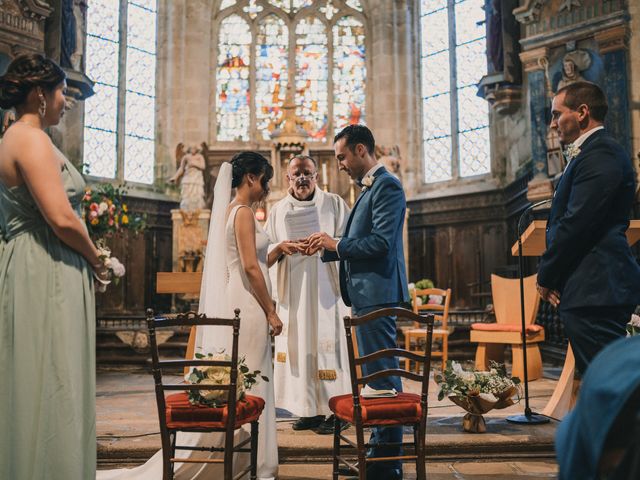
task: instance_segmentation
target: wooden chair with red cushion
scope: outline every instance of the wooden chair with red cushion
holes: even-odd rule
[[[492,292],[496,323],[475,323],[471,325],[470,340],[479,344],[476,353],[476,370],[488,370],[490,360],[504,362],[504,348],[506,344],[510,344],[512,349],[512,375],[524,380],[524,372],[522,342],[522,335],[519,279],[513,279],[505,278],[492,274],[491,279]],[[545,340],[544,327],[535,324],[540,298],[536,288],[537,274],[524,278],[524,293],[525,319],[527,342],[528,379],[531,381],[542,377],[542,361],[538,343]]]
[[[425,454],[427,402],[434,320],[434,314],[421,316],[403,308],[389,308],[375,311],[359,317],[344,317],[344,325],[346,333],[352,393],[333,397],[329,400],[329,406],[336,418],[334,429],[333,470],[333,479],[337,480],[340,474],[339,469],[341,463],[358,475],[359,480],[366,480],[366,467],[368,463],[393,460],[416,460],[417,480],[426,480]],[[416,322],[426,327],[426,340],[422,354],[398,348],[385,349],[363,356],[356,356],[352,329],[384,316],[394,316]],[[379,443],[375,446],[413,446],[416,454],[393,457],[366,457],[366,451],[372,446],[364,441],[364,428],[392,425],[409,425],[413,427],[414,441],[407,443]],[[389,376],[398,376],[421,382],[421,394],[406,393],[402,392],[395,397],[373,398],[363,398],[360,394],[360,388],[369,382]],[[396,357],[409,358],[422,367],[422,375],[401,368],[382,370],[362,377],[360,366],[369,362],[387,357]],[[341,425],[340,420],[354,424],[356,431],[356,444],[341,433]],[[341,453],[342,448],[356,449],[357,463],[347,460]]]
[[[428,289],[414,289],[411,291],[413,312],[422,315],[433,313],[437,328],[434,328],[433,335],[434,340],[441,339],[441,350],[437,351],[432,351],[432,357],[440,357],[442,360],[442,370],[445,370],[448,357],[448,338],[454,329],[448,326],[448,319],[451,297],[451,289],[446,289],[430,288]],[[403,329],[405,337],[404,344],[406,349],[412,351],[419,349],[419,344],[426,340],[426,329],[420,327],[416,322],[412,327]],[[428,301],[430,295],[439,296],[443,298],[441,304],[431,304],[427,303],[418,305],[418,297],[426,296]],[[408,358],[405,361],[405,369],[410,370],[410,362]]]
[[[224,480],[233,480],[233,455],[237,452],[250,453],[250,466],[234,478],[240,478],[250,473],[250,479],[256,479],[258,428],[258,420],[264,408],[264,402],[262,398],[245,394],[243,399],[236,400],[238,376],[238,343],[240,323],[240,310],[236,308],[234,319],[211,318],[191,312],[170,318],[155,317],[152,309],[146,311],[152,358],[152,364],[160,426],[163,460],[163,480],[174,479],[174,463],[224,463]],[[226,326],[233,329],[231,360],[227,361],[197,359],[189,360],[160,360],[156,335],[156,329],[178,326]],[[163,382],[163,369],[189,368],[194,366],[209,367],[217,366],[230,368],[230,383],[221,385],[197,384],[168,384]],[[186,432],[224,432],[224,447],[195,447],[176,445],[176,436],[179,431]],[[228,392],[226,404],[219,407],[193,405],[189,402],[187,390],[220,390]],[[223,452],[223,458],[177,458],[175,454],[176,450],[187,450],[213,452]],[[246,424],[251,424],[251,436],[234,446],[234,431]]]

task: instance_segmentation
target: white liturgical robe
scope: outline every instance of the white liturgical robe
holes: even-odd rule
[[[283,257],[273,268],[277,269],[277,291],[278,313],[283,323],[282,335],[275,337],[274,382],[276,406],[287,410],[297,416],[304,417],[329,414],[328,401],[332,396],[349,393],[351,389],[343,317],[351,313],[341,300],[336,262],[322,263],[319,253],[310,257],[299,254]],[[303,209],[317,209],[321,230],[337,239],[343,234],[349,215],[349,207],[340,196],[316,188],[312,200],[300,201],[289,194],[272,207],[265,228],[273,244],[286,240],[297,240],[287,238],[287,213]]]

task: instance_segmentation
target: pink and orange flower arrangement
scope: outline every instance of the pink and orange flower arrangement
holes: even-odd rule
[[[113,236],[125,230],[135,233],[141,232],[146,226],[144,216],[131,213],[122,198],[127,192],[121,187],[115,187],[110,184],[102,184],[92,189],[87,187],[82,202],[82,216],[86,224],[90,237],[95,241]]]
[[[103,184],[95,187],[86,189],[81,203],[82,211],[82,217],[86,225],[89,234],[100,252],[100,259],[108,269],[108,279],[103,279],[96,276],[96,287],[98,292],[104,292],[113,279],[115,285],[125,273],[125,266],[115,257],[111,256],[111,251],[107,246],[107,239],[122,233],[126,230],[135,234],[142,232],[146,227],[145,216],[131,213],[123,198],[127,191],[121,187],[115,187],[110,184]]]

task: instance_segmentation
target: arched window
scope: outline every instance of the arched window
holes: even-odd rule
[[[366,58],[365,21],[360,0],[222,0],[217,16],[217,58],[215,112],[217,141],[267,141],[272,131],[281,125],[287,86],[293,87],[296,112],[311,140],[322,142],[350,123],[365,123]]]
[[[87,17],[86,73],[95,83],[95,94],[85,101],[84,154],[85,173],[98,177],[145,184],[152,184],[154,180],[155,140],[155,109],[156,27],[157,13],[156,0],[93,0],[89,5]]]
[[[421,67],[422,87],[424,180],[428,183],[490,173],[490,153],[488,103],[477,95],[477,84],[487,72],[486,61],[486,44],[484,0],[421,0]]]

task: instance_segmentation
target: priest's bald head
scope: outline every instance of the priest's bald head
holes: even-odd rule
[[[289,193],[298,200],[302,201],[311,199],[314,195],[317,183],[317,163],[312,157],[305,155],[296,155],[291,158],[287,170],[287,178],[289,182]]]

